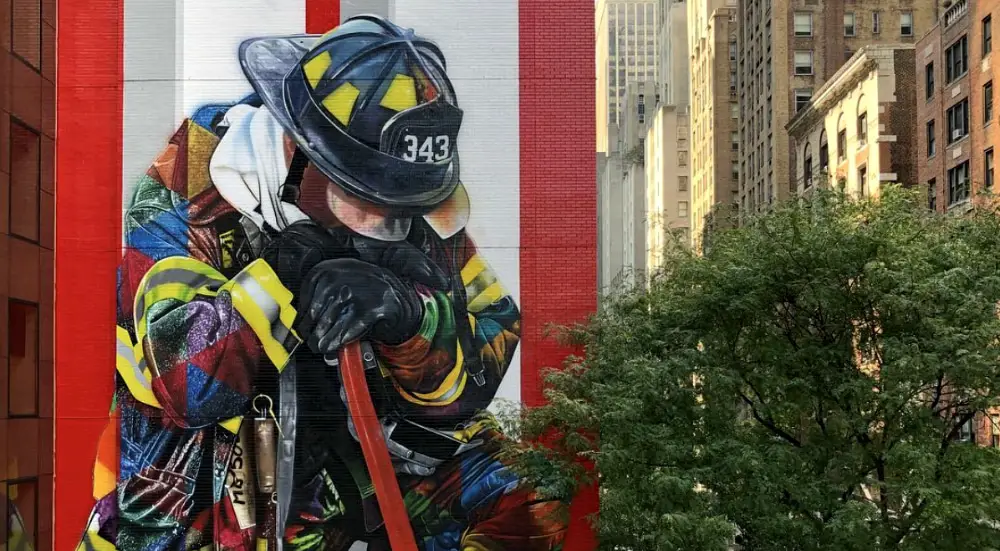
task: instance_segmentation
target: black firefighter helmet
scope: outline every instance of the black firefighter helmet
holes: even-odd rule
[[[460,184],[457,140],[462,118],[451,82],[447,79],[444,55],[435,44],[382,18],[368,15],[353,17],[325,35],[300,35],[251,39],[241,43],[239,55],[243,71],[265,105],[297,144],[300,151],[327,177],[357,197],[379,205],[418,212],[429,210],[449,197]]]

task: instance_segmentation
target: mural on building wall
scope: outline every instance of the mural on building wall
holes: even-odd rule
[[[367,395],[376,409],[376,442],[391,460],[387,467],[418,549],[426,551],[560,550],[566,523],[563,503],[542,500],[512,472],[500,428],[487,411],[520,341],[519,309],[465,231],[471,204],[461,180],[458,137],[464,116],[446,72],[445,55],[430,41],[379,17],[359,16],[324,35],[265,37],[243,41],[237,61],[256,93],[228,105],[206,105],[184,121],[133,191],[124,220],[125,244],[118,277],[116,392],[94,470],[96,502],[80,550],[388,550],[394,518],[383,518],[393,495],[375,490],[386,469],[370,453],[371,419],[356,417],[357,399],[343,369],[345,350],[360,345]]]

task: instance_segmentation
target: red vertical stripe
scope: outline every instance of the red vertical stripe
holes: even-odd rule
[[[120,253],[121,217],[124,0],[62,0],[58,1],[57,76],[55,306],[56,333],[55,474],[55,550],[73,550],[83,530],[92,504],[92,476],[95,445],[108,418],[108,408],[113,387],[115,316],[115,269]]]
[[[522,330],[521,399],[529,406],[543,403],[541,368],[558,367],[567,352],[551,339],[542,338],[545,323],[565,324],[582,320],[596,309],[597,288],[595,110],[593,6],[589,0],[519,0],[520,65],[520,229],[520,255]],[[597,511],[596,488],[579,495],[572,505],[572,523],[565,549],[575,551],[594,549],[597,545],[584,517]]]
[[[340,21],[340,0],[306,0],[306,33],[323,34],[339,25]]]

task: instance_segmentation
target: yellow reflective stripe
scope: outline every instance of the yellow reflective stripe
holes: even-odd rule
[[[303,66],[304,72],[311,87],[314,89],[318,86],[323,76],[332,63],[332,59],[329,52],[324,51],[306,62]]]
[[[226,282],[226,277],[210,266],[193,258],[176,256],[166,258],[157,262],[144,275],[138,286],[133,311],[138,342],[142,342],[147,330],[146,314],[150,306],[158,301],[171,299],[189,302],[198,295],[215,296],[217,288]]]
[[[116,551],[115,546],[103,538],[95,531],[88,530],[81,541],[77,546],[75,551]]]
[[[468,311],[475,313],[480,311],[504,297],[506,293],[502,286],[499,282],[495,282],[488,287],[482,292],[475,297],[471,299],[468,305]]]
[[[238,434],[242,421],[242,417],[234,417],[219,423],[221,427],[234,434]]]
[[[326,97],[321,102],[328,112],[336,118],[342,124],[347,125],[353,112],[357,100],[360,94],[360,90],[350,83],[344,83]]]
[[[380,102],[380,106],[398,112],[411,108],[417,105],[417,94],[414,78],[408,75],[397,74],[386,91],[385,94]]]
[[[142,348],[131,343],[131,338],[127,330],[119,326],[116,328],[117,340],[116,370],[124,381],[130,393],[140,402],[153,407],[163,409],[151,388],[151,374],[148,369],[142,369]]]
[[[265,353],[280,372],[287,363],[294,348],[301,340],[284,320],[294,318],[294,310],[290,304],[292,295],[280,282],[269,265],[259,258],[238,274],[220,289],[230,293],[234,306],[257,336],[263,346]],[[291,350],[285,348],[285,342],[290,334],[295,342]],[[290,315],[285,309],[291,310]]]
[[[486,269],[486,265],[481,256],[477,253],[468,261],[461,271],[462,280],[464,286],[468,286],[478,275]]]
[[[256,549],[256,551],[268,551],[268,543],[266,539],[257,538]]]
[[[403,397],[408,401],[417,405],[442,407],[455,402],[461,395],[465,388],[468,376],[464,369],[464,360],[461,347],[458,345],[457,349],[455,366],[435,392],[427,393],[409,392],[402,388],[394,380],[394,385]]]

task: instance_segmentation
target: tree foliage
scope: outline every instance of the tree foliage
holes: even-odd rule
[[[549,405],[523,413],[520,431],[540,443],[521,455],[520,468],[547,493],[566,497],[598,475],[601,507],[595,522],[603,550],[728,550],[735,532],[745,550],[879,550],[1000,549],[1000,450],[960,441],[961,428],[1000,404],[1000,319],[1000,216],[984,208],[963,217],[927,213],[921,195],[890,187],[877,202],[850,201],[829,193],[784,205],[740,228],[715,231],[711,249],[703,258],[681,248],[667,250],[666,267],[654,275],[649,286],[617,294],[585,325],[565,329],[563,335],[583,351],[547,376]]]

